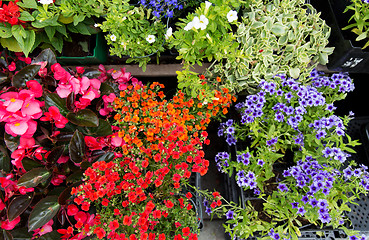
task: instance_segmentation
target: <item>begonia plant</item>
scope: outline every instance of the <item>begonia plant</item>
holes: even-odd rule
[[[109,105],[114,101],[116,92],[130,84],[139,84],[137,80],[123,70],[107,70],[101,65],[98,70],[92,71],[79,66],[74,70],[62,68],[56,61],[55,54],[49,49],[42,52],[39,56],[32,60],[18,54],[14,57],[9,57],[2,51],[1,64],[0,120],[1,124],[0,165],[0,213],[1,237],[7,239],[25,237],[29,239],[42,238],[60,239],[62,235],[57,231],[70,230],[75,222],[80,221],[87,222],[92,221],[95,215],[79,211],[74,215],[67,214],[71,211],[70,203],[72,199],[71,188],[81,183],[83,172],[96,161],[113,159],[118,156],[113,150],[124,142],[118,135],[117,128],[111,124],[113,110]]]

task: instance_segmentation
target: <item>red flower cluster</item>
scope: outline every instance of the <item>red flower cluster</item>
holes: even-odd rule
[[[196,230],[197,224],[196,214],[188,214],[195,209],[190,201],[193,196],[189,193],[182,197],[181,192],[193,172],[203,175],[207,172],[209,164],[202,149],[202,143],[208,143],[206,128],[212,117],[217,115],[221,111],[226,112],[233,99],[226,89],[215,92],[214,99],[212,103],[202,103],[197,99],[188,99],[184,93],[180,92],[170,100],[166,100],[159,83],[154,83],[149,86],[133,85],[128,85],[125,91],[120,92],[120,97],[114,100],[114,107],[118,113],[114,118],[119,129],[118,137],[122,138],[122,157],[110,162],[99,161],[94,163],[84,173],[86,179],[84,183],[77,188],[73,188],[72,193],[75,197],[74,202],[87,212],[92,204],[98,208],[98,213],[89,228],[100,239],[106,236],[110,239],[197,239],[197,234],[190,231]],[[81,226],[75,225],[77,229],[82,230]],[[99,143],[95,143],[96,149]]]
[[[0,3],[0,23],[8,23],[12,25],[18,25],[22,23],[24,23],[24,21],[19,20],[20,14],[19,7],[16,3],[19,1],[17,0],[13,0],[15,1],[9,1],[8,5],[4,3],[3,5],[1,0]]]

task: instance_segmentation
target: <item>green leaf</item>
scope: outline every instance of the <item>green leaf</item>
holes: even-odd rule
[[[108,162],[113,160],[114,158],[114,153],[112,152],[108,152],[104,153],[105,154],[99,156],[95,159],[93,160],[96,161],[103,161]]]
[[[18,186],[23,186],[27,188],[35,187],[36,186],[40,183],[48,179],[51,174],[49,171],[44,168],[35,168],[26,173],[18,179]]]
[[[74,133],[69,145],[69,155],[71,160],[76,163],[80,163],[83,159],[84,154],[85,150],[85,146],[84,135],[77,130]]]
[[[63,153],[65,148],[64,145],[62,146],[58,146],[52,149],[52,150],[48,156],[47,158],[47,162],[49,163],[53,163],[57,162],[57,160],[61,157]]]
[[[62,235],[55,230],[55,231],[50,232],[43,235],[38,238],[38,240],[50,240],[61,239],[61,237]]]
[[[61,53],[63,48],[63,38],[58,37],[54,37],[51,41],[52,46],[59,52]]]
[[[26,8],[37,9],[37,4],[36,0],[22,0],[22,2],[18,2],[17,4],[19,4],[17,5],[23,8]]]
[[[102,119],[99,119],[99,127],[88,127],[86,133],[88,135],[90,135],[96,137],[100,137],[107,136],[112,134],[111,126],[110,123]]]
[[[32,50],[35,43],[35,32],[31,30],[32,31],[27,31],[27,37],[25,38],[24,45],[24,49],[23,51],[26,57],[28,57],[28,55],[31,51]]]
[[[55,34],[56,30],[56,28],[54,27],[48,26],[44,28],[47,35],[50,41],[52,41],[53,38]]]
[[[58,197],[56,196],[47,196],[36,204],[29,217],[28,224],[28,230],[31,231],[41,227],[51,220],[57,213],[60,208],[60,206],[58,202]]]
[[[82,109],[75,113],[68,113],[67,115],[67,119],[71,122],[79,126],[94,127],[98,127],[99,125],[99,119],[95,113],[92,110],[88,109]]]
[[[2,46],[6,48],[10,51],[17,52],[22,52],[22,48],[17,41],[14,37],[9,37],[11,38],[1,38],[0,41]]]
[[[10,38],[12,36],[12,32],[10,27],[5,26],[2,24],[0,24],[0,37],[3,38]]]
[[[4,231],[0,232],[0,240],[13,240],[13,238],[12,234],[8,231],[4,229],[2,230]]]
[[[9,205],[7,212],[7,214],[9,221],[12,221],[19,216],[25,211],[32,201],[33,197],[29,195],[21,195],[13,198],[13,199]]]
[[[56,27],[56,31],[57,31],[62,34],[66,37],[68,36],[66,30],[66,28],[63,24],[62,26],[58,26]]]
[[[289,71],[290,76],[293,78],[297,79],[299,77],[300,73],[300,69],[298,68],[290,68]]]
[[[28,240],[32,238],[33,237],[31,233],[29,233],[27,227],[23,227],[21,228],[13,229],[11,232],[12,236],[13,234],[13,239],[16,240]]]
[[[274,23],[271,29],[271,32],[276,35],[279,36],[285,35],[287,30],[287,27],[279,23],[276,23],[275,25]]]
[[[57,63],[56,57],[54,53],[51,49],[47,48],[49,49],[44,49],[39,55],[32,60],[33,65],[34,63],[45,62],[46,60],[47,64],[47,68],[52,67],[50,66],[56,63]]]
[[[23,31],[24,33],[25,31],[23,27],[24,26],[18,25],[14,25],[11,30],[12,32],[13,37],[15,38],[19,45],[22,50],[24,49]]]
[[[71,191],[73,187],[77,187],[83,183],[80,178],[79,180],[78,178],[78,182],[76,182],[68,187],[59,195],[58,200],[59,204],[63,206],[64,205],[66,205],[68,201],[72,195],[71,196]],[[83,175],[81,171],[79,171],[81,175]]]
[[[361,33],[356,39],[356,41],[360,41],[366,38],[367,37],[367,33],[365,32]]]
[[[84,21],[85,17],[85,15],[81,14],[77,14],[73,16],[73,25],[77,27],[79,24],[80,23]]]
[[[34,79],[34,78],[40,69],[42,67],[39,65],[28,65],[22,69],[17,73],[13,76],[12,83],[13,86],[18,88],[25,87],[27,81]]]
[[[49,109],[50,106],[54,106],[58,108],[61,114],[65,116],[69,113],[68,109],[66,107],[66,101],[64,98],[60,98],[58,94],[56,93],[45,93],[45,105],[46,109]]]
[[[23,11],[22,13],[21,11],[20,17],[17,19],[24,21],[33,21],[36,19],[27,11]]]
[[[33,169],[43,167],[43,165],[42,164],[35,161],[29,158],[25,157],[22,160],[22,164],[25,170],[28,171],[32,170]]]
[[[4,146],[0,145],[0,170],[2,170],[6,172],[10,172],[12,166],[11,163],[10,158],[7,151]]]

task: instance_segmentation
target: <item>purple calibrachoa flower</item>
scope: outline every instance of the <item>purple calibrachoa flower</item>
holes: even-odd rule
[[[234,219],[234,212],[231,210],[229,210],[226,214],[226,218],[229,219]]]
[[[279,183],[278,187],[279,191],[284,192],[288,192],[289,189],[288,188],[285,184],[281,183]]]

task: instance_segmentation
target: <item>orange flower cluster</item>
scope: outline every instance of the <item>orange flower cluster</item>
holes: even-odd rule
[[[114,164],[102,162],[96,163],[84,173],[87,179],[83,185],[73,190],[73,194],[77,195],[75,202],[87,209],[90,203],[95,202],[96,207],[100,204],[104,206],[104,211],[118,213],[114,223],[110,228],[105,224],[112,221],[111,214],[100,214],[92,229],[99,238],[107,236],[113,239],[125,239],[128,235],[133,239],[174,239],[197,239],[197,235],[189,232],[188,223],[173,222],[173,230],[165,233],[159,233],[154,229],[160,229],[160,216],[174,220],[181,210],[192,210],[192,205],[179,197],[182,188],[189,180],[192,173],[206,174],[209,164],[202,149],[202,143],[209,144],[206,129],[212,117],[226,113],[228,108],[235,99],[229,94],[227,89],[215,92],[211,102],[200,102],[202,98],[194,99],[189,98],[180,90],[171,100],[166,100],[164,94],[161,90],[164,86],[158,83],[154,83],[149,86],[128,86],[126,90],[121,92],[119,97],[114,100],[114,107],[117,112],[114,118],[120,130],[118,136],[123,139],[122,150],[122,157],[114,160]],[[131,232],[115,226],[131,226]],[[174,202],[178,210],[167,211]]]

